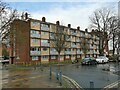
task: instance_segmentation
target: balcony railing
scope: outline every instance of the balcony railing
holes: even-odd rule
[[[49,43],[41,43],[41,46],[49,46]]]
[[[93,54],[95,52],[91,51],[90,50],[90,54]]]
[[[71,54],[76,54],[76,51],[71,51]]]
[[[95,47],[91,46],[90,45],[90,49],[93,49]]]
[[[41,35],[39,34],[32,34],[29,36],[33,37],[40,38]]]
[[[77,51],[77,54],[82,54],[82,52],[81,51]]]
[[[76,35],[78,33],[74,32],[71,32],[71,35]]]
[[[72,48],[76,48],[76,45],[71,45]]]
[[[87,54],[91,54],[91,52],[87,52]]]
[[[56,51],[52,51],[54,50],[50,51],[50,54],[53,55],[58,55],[58,52]]]
[[[40,51],[30,51],[30,55],[40,55]]]
[[[65,51],[65,54],[71,54],[71,51]]]
[[[76,42],[80,42],[80,39],[76,39]]]
[[[97,54],[96,50],[95,52],[94,50],[94,54]]]
[[[54,36],[50,35],[50,39],[54,39]]]
[[[71,38],[67,38],[69,39],[66,39],[66,41],[71,41]]]

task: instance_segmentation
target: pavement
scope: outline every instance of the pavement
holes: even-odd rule
[[[16,67],[12,68],[12,69],[7,67],[6,69],[6,67],[1,70],[2,72],[2,80],[1,79],[0,81],[2,81],[1,85],[2,83],[2,88],[69,88],[73,89],[71,88],[77,88],[74,90],[80,90],[80,88],[78,84],[73,80],[71,79],[66,76],[62,76],[62,84],[61,86],[59,82],[56,78],[55,72],[54,74],[53,72],[50,80],[50,72],[49,67],[29,67],[31,68],[27,67],[29,68],[25,67]]]

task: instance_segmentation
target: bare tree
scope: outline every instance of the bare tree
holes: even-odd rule
[[[108,23],[110,32],[109,35],[111,40],[112,38],[113,44],[113,57],[114,57],[116,45],[117,45],[117,38],[118,38],[116,34],[118,30],[118,20],[117,16],[114,16],[110,17],[108,21],[110,21]]]
[[[104,50],[107,44],[108,40],[108,35],[107,34],[109,30],[108,22],[110,17],[112,16],[112,10],[111,10],[107,8],[101,8],[103,9],[98,9],[95,11],[94,12],[92,16],[90,18],[91,24],[92,22],[91,27],[96,29],[100,32],[102,33],[100,34],[98,34],[98,35],[100,39],[99,38],[99,43],[102,43],[100,44],[99,45],[99,50],[100,54],[104,55],[102,54],[104,54]]]
[[[68,46],[66,42],[68,38],[66,32],[64,31],[64,27],[59,25],[56,25],[56,30],[54,30],[54,32],[52,36],[53,40],[51,41],[51,45],[52,45],[54,49],[55,47],[55,49],[58,53],[58,62],[60,62],[60,54],[62,50],[63,50]],[[59,22],[58,20],[57,22]]]
[[[8,4],[3,2],[0,0],[0,39],[1,39],[5,38],[4,39],[9,35],[10,29],[10,25],[12,21],[16,18],[17,18],[18,15],[16,10],[11,9],[8,5]]]
[[[89,39],[85,38],[82,39],[82,45],[81,43],[83,53],[84,53],[85,58],[87,53],[90,49],[90,45],[88,43]]]

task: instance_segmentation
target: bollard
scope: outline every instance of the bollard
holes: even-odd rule
[[[62,71],[60,71],[59,76],[59,83],[61,87],[62,85]]]
[[[58,75],[58,70],[56,68],[56,79],[59,80]]]
[[[40,67],[41,71],[43,71],[43,66],[41,64]]]
[[[52,69],[50,65],[50,80],[52,75]]]
[[[90,84],[90,90],[93,90],[94,88],[94,83],[91,79]]]

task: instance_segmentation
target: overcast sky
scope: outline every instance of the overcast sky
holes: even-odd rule
[[[106,7],[113,8],[117,11],[117,6],[118,0],[59,0],[61,1],[55,0],[3,0],[6,1],[12,8],[16,9],[21,12],[26,11],[29,13],[32,18],[41,20],[41,19],[43,16],[46,17],[46,21],[54,23],[59,20],[63,24],[66,26],[68,25],[66,24],[71,24],[72,27],[75,28],[78,26],[83,30],[88,27],[90,23],[89,16],[91,16],[94,10],[95,10],[102,7]]]

